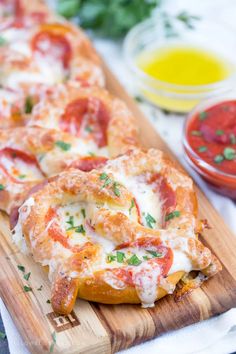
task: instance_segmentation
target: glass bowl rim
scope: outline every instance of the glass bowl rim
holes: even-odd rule
[[[210,84],[196,85],[186,85],[174,84],[154,78],[138,68],[131,56],[129,49],[134,37],[136,37],[141,31],[149,27],[157,27],[158,25],[153,17],[148,19],[141,22],[136,25],[129,31],[125,37],[123,45],[123,49],[124,57],[129,69],[137,75],[137,77],[143,80],[148,80],[150,84],[158,84],[163,88],[177,90],[187,90],[191,93],[195,93],[201,90],[206,90],[206,92],[210,90],[217,91],[217,89],[222,90],[224,86],[226,88],[233,78],[236,78],[236,70],[230,75],[226,79],[215,82]],[[203,24],[222,28],[230,33],[230,27],[225,26],[225,24],[218,22],[217,23],[209,20],[203,20],[202,22]],[[188,93],[180,93],[185,95]]]

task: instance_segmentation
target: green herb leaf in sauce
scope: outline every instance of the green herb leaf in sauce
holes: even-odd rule
[[[199,119],[202,121],[206,119],[207,117],[207,112],[203,111],[199,113]]]
[[[25,267],[21,265],[17,265],[17,268],[24,273],[25,271]]]
[[[82,224],[76,227],[75,228],[75,232],[85,234],[85,230]]]
[[[180,211],[176,211],[178,210],[174,211],[166,215],[165,220],[166,221],[168,221],[176,217],[179,217],[180,215]]]
[[[132,254],[132,257],[128,259],[128,264],[131,265],[137,266],[141,264],[143,262],[137,257],[138,256],[134,254],[133,256]]]
[[[198,151],[201,152],[206,152],[207,151],[207,147],[205,146],[200,146],[199,148],[198,146]]]
[[[131,216],[131,212],[134,206],[135,206],[135,202],[133,198],[131,201],[131,205],[129,209],[129,213]]]
[[[146,250],[147,252],[151,254],[154,258],[161,258],[162,256],[162,254],[158,252],[150,250]]]
[[[153,228],[153,224],[157,223],[156,222],[156,220],[152,217],[154,216],[151,216],[148,212],[147,215],[145,217],[146,223],[148,227]]]
[[[104,180],[108,178],[108,175],[106,173],[102,173],[99,177],[100,180]]]
[[[72,216],[70,216],[68,221],[65,222],[71,226],[67,229],[65,230],[70,230],[74,228],[74,217]]]
[[[28,292],[32,291],[32,288],[28,286],[24,285],[23,290],[24,288],[24,292]]]
[[[57,141],[56,140],[55,145],[61,149],[61,150],[66,151],[70,150],[71,146],[72,145],[63,141]]]
[[[118,182],[114,182],[113,185],[113,190],[114,194],[118,197],[120,197],[120,192],[119,187],[118,189],[119,183]]]
[[[217,129],[215,133],[218,137],[219,136],[224,135],[224,131],[225,130]]]
[[[146,256],[143,256],[143,258],[145,261],[150,260],[150,257]]]
[[[235,134],[231,133],[230,136],[230,143],[232,144],[236,144],[236,138]]]
[[[198,130],[192,130],[191,133],[192,136],[202,136],[202,132]]]
[[[4,340],[6,338],[6,334],[4,332],[0,331],[0,339]]]
[[[107,255],[107,262],[111,263],[112,262],[116,260],[116,256],[111,254]]]
[[[33,106],[33,101],[31,97],[29,96],[27,97],[26,98],[25,103],[24,110],[26,114],[30,114],[32,112]]]
[[[0,191],[3,191],[5,188],[3,184],[0,184]]]
[[[232,148],[228,147],[226,148],[225,148],[223,153],[226,160],[234,160],[236,157],[236,150]]]
[[[125,256],[126,255],[122,252],[118,251],[117,250],[116,255],[117,262],[122,263],[123,263]]]
[[[24,274],[23,278],[24,276],[24,279],[28,281],[30,277],[31,273],[32,272],[28,272],[30,273]]]
[[[220,154],[216,155],[214,158],[214,162],[218,164],[222,162],[224,160],[224,156]]]

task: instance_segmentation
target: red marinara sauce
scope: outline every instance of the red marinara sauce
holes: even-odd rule
[[[206,103],[204,107],[197,107],[194,111],[190,113],[185,126],[185,133],[184,146],[187,158],[193,168],[205,178],[215,190],[236,200],[236,99],[232,99],[219,102],[210,103]]]

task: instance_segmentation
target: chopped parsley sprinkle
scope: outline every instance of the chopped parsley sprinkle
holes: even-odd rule
[[[162,257],[162,253],[160,253],[155,251],[149,250],[145,250],[155,258],[161,258]]]
[[[80,225],[75,227],[75,232],[85,234],[85,230],[82,224]]]
[[[6,338],[6,334],[4,332],[0,331],[0,339],[4,340]]]
[[[120,197],[120,192],[119,187],[118,189],[119,183],[118,182],[114,182],[113,184],[113,188],[114,194],[118,197]]]
[[[236,150],[232,148],[228,147],[226,149],[225,147],[223,154],[225,159],[228,160],[234,160],[236,157]]]
[[[224,156],[220,154],[216,155],[214,158],[214,162],[218,164],[222,162],[224,160]]]
[[[135,255],[130,256],[132,257],[128,259],[128,264],[131,265],[137,266],[141,264],[143,262],[136,256],[138,255],[133,254]]]
[[[118,263],[123,263],[125,256],[126,255],[122,252],[118,251],[116,253],[116,258]]]
[[[148,256],[143,256],[143,259],[146,261],[150,259]]]
[[[51,300],[49,299],[45,302],[49,304],[51,303]]]
[[[74,217],[72,216],[70,216],[68,221],[65,222],[71,226],[66,230],[70,230],[74,228]]]
[[[24,292],[28,292],[32,291],[32,288],[28,286],[24,285],[23,290],[24,288]]]
[[[201,136],[202,134],[202,132],[198,130],[192,130],[191,133],[191,135],[196,136]]]
[[[90,132],[94,131],[93,130],[91,126],[86,126],[85,129],[85,131]]]
[[[148,213],[147,214],[145,217],[146,223],[148,227],[153,228],[153,224],[157,223],[156,222],[156,221],[153,217],[153,216]]]
[[[215,133],[218,137],[219,136],[224,135],[224,131],[225,130],[217,129]]]
[[[143,101],[142,97],[140,96],[134,96],[134,98],[137,102],[142,103]]]
[[[22,174],[18,176],[19,179],[23,179],[27,177],[25,174]]]
[[[30,277],[31,273],[32,272],[28,272],[30,273],[24,274],[23,278],[24,276],[24,279],[28,281]]]
[[[89,155],[93,157],[97,155],[93,152],[89,151],[88,154]]]
[[[102,173],[99,177],[100,180],[104,180],[108,178],[108,175],[106,173]]]
[[[70,150],[71,146],[72,145],[63,141],[57,141],[56,140],[55,145],[61,149],[61,150],[66,151]]]
[[[84,207],[83,209],[82,207],[81,212],[84,218],[86,217],[86,213]]]
[[[232,144],[236,144],[236,138],[235,134],[231,133],[230,136],[230,143]]]
[[[7,42],[6,39],[1,36],[0,37],[0,46],[4,46]]]
[[[33,106],[33,102],[31,97],[29,95],[26,99],[25,103],[24,110],[26,114],[30,114],[32,112]]]
[[[56,341],[56,334],[55,330],[52,334],[52,342],[50,346],[50,350],[49,350],[51,354],[54,350],[54,348]]]
[[[176,217],[179,217],[180,215],[180,211],[176,211],[178,210],[174,211],[170,213],[165,216],[165,221],[168,221]]]
[[[38,288],[36,289],[39,291],[41,291],[43,287],[42,285]]]
[[[25,272],[25,267],[21,265],[17,265],[18,269],[23,272]]]
[[[207,151],[207,147],[205,146],[202,146],[198,147],[198,149],[199,152],[203,152]]]
[[[4,190],[5,188],[3,184],[0,184],[0,191]]]
[[[129,213],[131,216],[131,212],[134,206],[135,206],[135,202],[133,198],[131,201],[131,204],[129,209]]]
[[[109,263],[115,261],[116,260],[116,256],[111,254],[110,253],[107,257],[107,260]]]

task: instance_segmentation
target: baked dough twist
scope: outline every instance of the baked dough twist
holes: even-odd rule
[[[221,267],[216,258],[197,240],[197,226],[195,221],[196,201],[191,179],[177,169],[158,151],[150,150],[146,153],[138,150],[110,162],[99,171],[84,172],[73,169],[62,173],[53,181],[31,196],[20,208],[18,223],[14,230],[14,241],[23,248],[28,248],[36,261],[49,268],[49,277],[52,282],[52,296],[51,301],[54,311],[64,314],[71,312],[77,296],[88,300],[114,304],[123,303],[142,303],[144,307],[153,306],[155,301],[168,293],[172,293],[179,280],[193,270],[201,271],[201,280],[216,273]],[[161,203],[165,217],[165,224],[150,215],[149,206],[140,205],[137,195],[145,191],[144,184],[150,196],[156,197],[156,204]],[[127,173],[125,179],[134,178],[129,187],[116,172]],[[165,197],[161,200],[159,193],[163,188]],[[172,188],[176,200],[174,204],[171,192]],[[140,210],[145,217],[145,223],[140,215]],[[115,170],[114,176],[110,171]],[[135,184],[138,192],[134,191]]]

